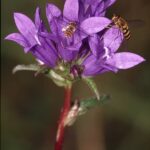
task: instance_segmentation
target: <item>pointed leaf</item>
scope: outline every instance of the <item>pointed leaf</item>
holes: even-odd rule
[[[98,91],[97,86],[95,82],[92,78],[84,78],[82,79],[86,82],[84,83],[88,83],[87,84],[92,91],[93,91],[96,96],[97,100],[100,100],[100,95]]]
[[[14,68],[12,72],[13,72],[13,74],[19,71],[37,71],[41,69],[39,65],[35,64],[32,64],[28,65],[18,65],[15,67]]]
[[[81,100],[80,102],[79,115],[85,114],[88,110],[92,108],[97,106],[101,106],[107,102],[109,99],[110,101],[110,96],[108,95],[101,95],[99,100],[98,101],[96,97],[93,97]]]
[[[53,70],[51,70],[48,72],[49,73],[45,75],[50,78],[51,78],[56,85],[62,87],[66,87],[69,83],[70,85],[70,81],[66,79],[61,75],[57,73]]]

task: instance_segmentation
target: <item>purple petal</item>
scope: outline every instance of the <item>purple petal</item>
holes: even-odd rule
[[[24,47],[27,47],[28,46],[28,42],[26,40],[21,34],[17,33],[11,33],[13,34],[9,34],[5,39],[13,41]]]
[[[105,15],[105,2],[101,1],[103,2],[99,3],[95,9],[96,10],[94,15],[97,16],[101,16],[101,17]]]
[[[35,25],[38,31],[42,32],[43,31],[47,32],[47,31],[43,22],[41,19],[40,14],[40,9],[38,6],[35,13]]]
[[[70,45],[66,47],[68,50],[75,51],[79,51],[80,46],[81,48],[82,42],[79,42],[73,45]]]
[[[59,25],[59,21],[61,16],[61,12],[59,8],[56,6],[52,4],[47,4],[46,9],[46,14],[50,28],[53,34],[57,35],[58,33],[58,29],[61,29],[57,26]]]
[[[102,1],[103,0],[99,1],[96,1],[98,2],[94,4],[96,5],[92,5],[92,9],[94,13],[94,16],[105,16],[106,10],[106,9],[112,5],[116,0],[106,0]]]
[[[106,0],[105,5],[105,7],[109,8],[107,7],[109,7],[117,1],[115,0]]]
[[[89,45],[92,52],[95,56],[99,56],[103,49],[102,44],[98,35],[97,34],[93,34],[93,35],[89,37]]]
[[[35,17],[35,24],[38,29],[41,25],[40,12],[40,11],[39,7],[36,8]]]
[[[146,60],[142,57],[136,54],[128,52],[120,52],[122,53],[117,53],[112,56],[112,57],[107,60],[107,63],[119,69],[127,69],[135,66],[139,64],[144,61]]]
[[[120,46],[123,41],[124,37],[123,34],[120,29],[119,29],[115,27],[111,27],[111,28],[107,30],[103,36],[103,38],[104,46],[108,48],[111,52],[116,52]]]
[[[80,22],[84,20],[85,10],[84,6],[85,8],[84,3],[85,2],[80,1],[79,2],[79,20]]]
[[[56,64],[58,57],[54,51],[53,50],[52,48],[51,50],[49,46],[49,49],[47,49],[44,47],[38,46],[40,45],[36,45],[36,46],[31,49],[33,50],[30,50],[35,57],[43,62],[47,65],[51,67],[54,67]]]
[[[78,16],[79,8],[79,4],[78,0],[66,0],[65,5],[64,3],[64,8],[63,13],[64,17],[71,21],[78,21]]]
[[[88,34],[93,34],[99,32],[108,26],[111,22],[112,21],[104,17],[91,17],[85,20],[81,23],[81,28]]]
[[[30,51],[32,51],[37,45],[38,44],[34,45],[31,45],[27,47],[24,48],[24,52],[27,53]]]
[[[54,35],[54,34],[46,32],[40,32],[38,35],[41,37],[46,38],[53,41],[57,43],[58,41],[59,43],[57,36]]]
[[[48,5],[47,3],[46,10],[46,15],[49,23],[51,23],[51,22],[53,19],[58,17],[61,16],[61,12],[59,8],[58,7],[54,5],[49,3]]]
[[[58,48],[60,55],[62,58],[63,59],[66,61],[71,61],[75,59],[78,53],[78,51],[72,51],[65,48],[61,45],[59,43]]]
[[[92,5],[98,1],[99,2],[103,0],[101,0],[97,1],[99,0],[82,0],[83,2],[87,4]]]
[[[35,42],[36,44],[35,36],[37,31],[35,26],[33,22],[32,22],[30,18],[29,19],[26,15],[19,13],[14,13],[14,19],[17,27],[20,32],[24,37],[28,39],[29,42],[30,40],[30,44],[31,42],[33,46]]]
[[[95,55],[91,55],[87,57],[82,64],[84,66],[83,75],[85,76],[89,76],[97,74],[98,71],[100,73],[101,68],[102,70],[101,63],[97,58],[98,57],[93,56]]]

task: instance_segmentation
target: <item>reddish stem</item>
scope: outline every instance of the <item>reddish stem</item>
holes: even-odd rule
[[[62,146],[64,138],[65,123],[64,125],[65,121],[65,120],[70,109],[71,95],[71,90],[72,90],[71,86],[67,86],[65,89],[65,97],[64,104],[61,111],[60,118],[59,123],[58,121],[58,126],[57,133],[56,137],[55,150],[62,150]]]

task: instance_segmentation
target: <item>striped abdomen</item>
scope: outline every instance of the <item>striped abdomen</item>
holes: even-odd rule
[[[121,30],[126,40],[130,39],[131,36],[128,24],[126,20],[119,16],[114,15],[112,18],[113,23]]]

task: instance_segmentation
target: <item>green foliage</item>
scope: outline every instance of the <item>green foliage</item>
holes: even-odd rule
[[[108,95],[101,95],[99,99],[99,100],[95,97],[93,97],[81,100],[80,102],[80,106],[79,113],[81,115],[87,112],[88,110],[97,106],[101,106],[107,102],[109,99],[110,101],[110,96]]]
[[[83,78],[83,79],[85,82],[93,92],[96,96],[97,100],[100,100],[100,96],[99,91],[98,92],[97,86],[95,82],[92,78]]]

